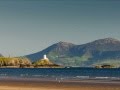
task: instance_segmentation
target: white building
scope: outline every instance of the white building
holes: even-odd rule
[[[45,55],[44,54],[43,59],[48,60],[47,55]]]

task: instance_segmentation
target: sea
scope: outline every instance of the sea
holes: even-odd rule
[[[76,81],[83,80],[87,80],[91,79],[96,80],[120,80],[120,68],[105,69],[89,68],[0,68],[0,79],[7,79],[5,80],[12,78],[16,79],[31,80],[59,80],[57,81],[62,80],[60,81],[65,80],[72,80],[70,81],[78,80]]]

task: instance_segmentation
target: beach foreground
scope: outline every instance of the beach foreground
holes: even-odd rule
[[[7,80],[1,80],[0,83],[0,90],[120,90],[120,83],[119,81],[115,82],[117,81],[111,82],[104,82],[91,80],[87,80],[76,82],[72,81],[74,82],[65,81],[65,82],[45,81],[23,81]]]

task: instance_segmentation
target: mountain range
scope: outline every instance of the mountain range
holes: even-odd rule
[[[43,50],[39,52],[32,54],[24,56],[26,57],[32,61],[33,62],[37,61],[38,60],[42,59],[43,55],[45,55],[46,54],[49,59],[56,64],[62,65],[65,66],[73,66],[77,67],[75,66],[86,67],[91,67],[96,65],[107,64],[111,64],[116,66],[120,66],[120,41],[116,39],[112,38],[104,38],[106,39],[102,39],[96,40],[92,42],[86,43],[87,44],[76,45],[71,43],[65,42],[61,42],[54,44]]]

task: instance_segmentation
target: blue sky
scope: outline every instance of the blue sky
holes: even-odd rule
[[[37,52],[51,45],[60,41],[64,41],[73,43],[77,44],[81,44],[89,42],[97,39],[111,37],[120,40],[120,0],[0,0],[0,53],[1,53],[6,56],[18,56],[25,55]]]

